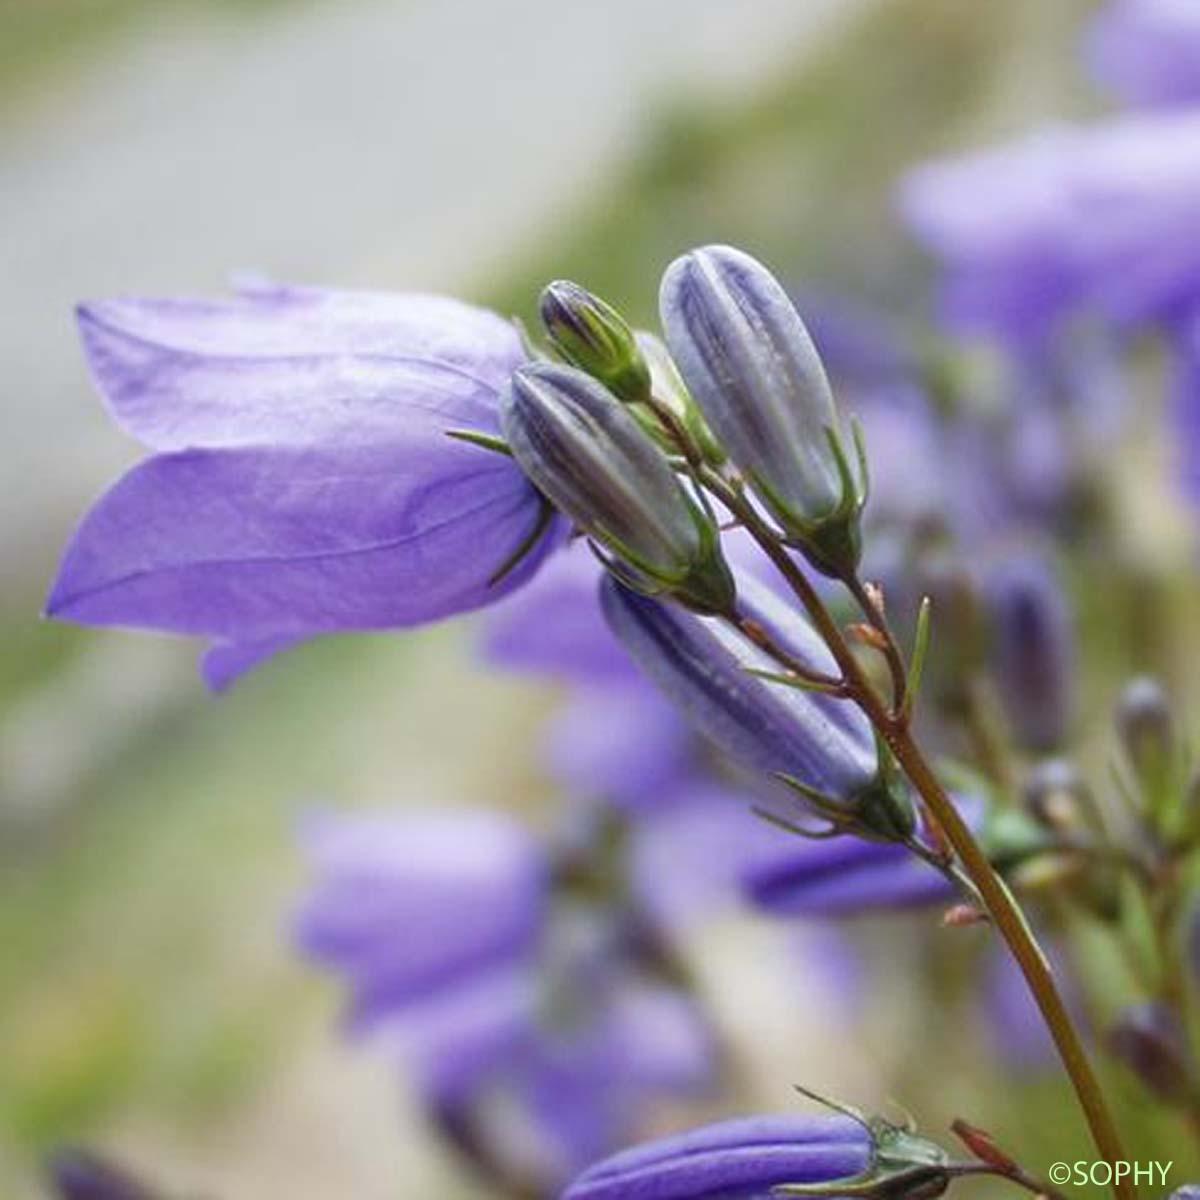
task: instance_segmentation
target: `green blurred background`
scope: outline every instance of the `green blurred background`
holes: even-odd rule
[[[164,640],[40,624],[35,617],[58,550],[85,503],[137,451],[108,425],[83,372],[69,317],[75,298],[116,293],[216,291],[237,270],[307,282],[449,291],[525,314],[546,278],[569,275],[649,320],[662,265],[684,246],[717,239],[746,245],[799,282],[885,296],[899,310],[919,304],[920,272],[890,215],[889,186],[911,161],[1094,106],[1075,65],[1084,0],[613,0],[603,5],[493,0],[0,0],[0,340],[5,502],[0,519],[0,1195],[37,1196],[30,1165],[56,1139],[94,1139],[207,1196],[374,1197],[466,1194],[453,1162],[424,1136],[390,1064],[340,1045],[332,1029],[336,995],[288,955],[286,917],[303,877],[292,842],[298,816],[311,805],[502,803],[536,811],[554,803],[533,762],[510,752],[533,737],[550,697],[474,665],[467,622],[408,636],[334,639],[273,663],[218,701],[205,695],[194,671],[195,648]],[[705,974],[748,1062],[772,1066],[753,1098],[776,1108],[795,1079],[872,1103],[887,1086],[936,1126],[961,1110],[1023,1138],[1035,1166],[1080,1137],[1060,1083],[1052,1078],[1014,1101],[968,1043],[936,1037],[944,1063],[934,1079],[914,1049],[929,1030],[921,955],[880,942],[909,986],[872,1002],[872,1025],[853,1046],[797,1035],[795,1007],[818,1023],[832,1019],[778,963],[764,973],[760,951],[781,954],[776,931],[741,925],[705,935]]]

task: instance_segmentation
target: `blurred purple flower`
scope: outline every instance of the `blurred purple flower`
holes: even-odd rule
[[[514,328],[494,314],[442,297],[263,288],[229,301],[115,300],[81,306],[78,319],[92,375],[116,421],[156,452],[117,483],[87,515],[68,548],[47,604],[47,614],[86,624],[140,627],[208,637],[218,644],[207,673],[217,687],[267,656],[306,637],[341,630],[394,628],[423,623],[491,603],[530,577],[552,539],[546,539],[498,584],[491,580],[534,533],[543,514],[540,499],[510,458],[446,437],[452,428],[495,434],[497,394],[524,355]]]
[[[576,543],[553,557],[532,583],[500,604],[486,616],[481,651],[489,665],[569,685],[565,705],[554,714],[545,733],[543,756],[551,777],[571,794],[633,808],[649,805],[693,757],[695,739],[684,721],[640,672],[604,620],[597,591],[605,570],[584,543]]]
[[[946,269],[942,308],[953,327],[998,333],[1022,341],[1039,340],[1066,311],[1080,307],[1100,312],[1121,323],[1176,316],[1196,301],[1200,288],[1200,111],[1125,117],[1099,126],[1056,126],[1012,144],[963,157],[929,163],[910,173],[898,195],[902,212],[914,234]]]
[[[315,884],[297,918],[296,936],[303,953],[346,976],[352,992],[351,1024],[365,1029],[392,1013],[469,978],[517,967],[531,958],[544,926],[550,870],[543,848],[515,822],[485,810],[397,818],[372,814],[317,819],[306,832],[306,848],[316,873]]]
[[[753,1200],[770,1195],[779,1185],[826,1182],[851,1177],[868,1168],[874,1150],[869,1130],[849,1117],[770,1116],[734,1119],[628,1149],[587,1169],[565,1192],[562,1200]]]
[[[1058,1063],[1054,1044],[1039,1015],[1025,979],[1009,952],[998,950],[991,953],[982,971],[982,1002],[980,1008],[985,1021],[985,1033],[995,1056],[1002,1066],[1014,1072],[1029,1072],[1053,1068]],[[1077,981],[1068,969],[1058,946],[1043,938],[1042,943],[1073,1019],[1080,1028],[1088,1025]]]
[[[662,930],[673,931],[741,900],[740,879],[748,865],[765,857],[788,837],[752,811],[752,806],[770,803],[769,798],[697,773],[677,778],[657,799],[657,804],[640,812],[630,831],[629,865],[630,887],[646,917]]]
[[[809,289],[791,292],[793,297],[840,397],[848,390],[852,396],[862,389],[913,381],[919,373],[919,359],[912,342],[882,307],[878,308],[832,292]]]
[[[496,814],[462,812],[422,817],[365,816],[326,818],[312,828],[307,840],[318,878],[297,919],[297,939],[305,954],[343,975],[351,992],[350,1028],[370,1031],[393,1050],[415,1078],[419,1094],[444,1129],[480,1160],[553,1185],[629,1136],[649,1103],[659,1097],[691,1094],[711,1084],[715,1047],[708,1027],[690,998],[659,977],[641,956],[640,942],[621,911],[579,901],[569,890],[551,899],[552,867],[548,850],[514,823]]]
[[[481,651],[488,663],[508,670],[560,682],[590,686],[627,685],[640,677],[636,666],[604,620],[596,590],[605,570],[585,543],[576,542],[550,560],[532,583],[493,608],[485,617]]]
[[[749,902],[777,916],[843,916],[884,909],[896,909],[949,901],[955,893],[945,879],[902,847],[869,842],[846,835],[826,840],[788,842],[781,838],[773,856],[754,863],[745,873],[743,882]]]
[[[902,846],[868,841],[848,835],[812,841],[780,833],[741,870],[741,886],[748,901],[765,912],[782,917],[847,917],[873,912],[898,911],[922,906],[951,903],[958,894],[946,878]],[[982,824],[985,806],[974,798],[958,798],[959,809],[977,831]]]
[[[1011,554],[988,567],[982,588],[990,615],[993,674],[1010,722],[1020,744],[1041,754],[1060,746],[1069,731],[1074,705],[1075,634],[1070,607],[1050,563],[1036,554]]]
[[[47,1171],[56,1195],[63,1200],[155,1200],[159,1193],[109,1159],[86,1149],[65,1147],[56,1151],[49,1160]]]
[[[1166,105],[1193,104],[1200,100],[1200,6],[1193,0],[1114,0],[1092,23],[1085,38],[1084,53],[1094,77],[1126,101],[1141,105]]]
[[[534,1144],[540,1146],[543,1159],[539,1175],[562,1183],[589,1162],[613,1150],[634,1134],[650,1100],[659,1097],[689,1097],[707,1092],[713,1083],[714,1046],[711,1034],[695,1003],[678,990],[622,970],[620,964],[607,963],[586,998],[577,996],[584,1018],[546,1028],[530,1047],[530,1054],[514,1064],[512,1086],[535,1124]]]
[[[643,810],[656,807],[678,778],[686,774],[697,756],[697,740],[687,723],[648,681],[640,678],[621,688],[575,688],[551,719],[544,736],[543,757],[550,775],[568,794],[599,799],[629,810]]]
[[[1173,339],[1176,349],[1174,378],[1172,382],[1172,419],[1174,428],[1175,468],[1181,487],[1194,504],[1200,504],[1200,319],[1192,319]]]

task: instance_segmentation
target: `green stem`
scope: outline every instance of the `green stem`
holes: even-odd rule
[[[794,591],[840,668],[849,693],[885,741],[939,827],[980,896],[990,918],[1019,967],[1054,1042],[1088,1124],[1099,1156],[1111,1164],[1127,1159],[1094,1070],[1058,990],[1047,961],[1014,897],[988,860],[911,735],[907,720],[892,713],[874,690],[840,630],[806,576],[742,493],[716,472],[707,471],[703,481],[742,522]],[[1133,1200],[1137,1193],[1127,1178],[1112,1182],[1114,1194],[1121,1200]]]

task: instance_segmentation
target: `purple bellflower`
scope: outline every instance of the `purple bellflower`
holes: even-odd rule
[[[947,322],[957,328],[991,332],[1022,341],[1039,340],[1060,316],[1077,308],[1097,312],[1121,323],[1170,318],[1188,310],[1200,294],[1200,239],[1197,234],[1200,205],[1200,111],[1188,111],[1124,117],[1098,126],[1058,126],[1009,145],[960,158],[926,164],[909,175],[900,189],[900,207],[913,233],[944,267],[943,308]]]
[[[1014,733],[1023,746],[1043,754],[1060,746],[1069,731],[1074,705],[1075,634],[1069,604],[1050,565],[1041,557],[1025,554],[999,560],[988,572],[983,585],[992,629],[992,660],[995,679]]]
[[[939,1195],[951,1181],[944,1150],[921,1137],[877,1118],[872,1120],[848,1114],[832,1116],[769,1116],[734,1119],[629,1149],[591,1167],[567,1189],[562,1200],[754,1200],[786,1193],[788,1186],[854,1184],[855,1194],[868,1196]]]
[[[550,871],[541,847],[520,826],[498,814],[476,811],[415,816],[402,820],[385,815],[319,818],[306,832],[307,850],[316,870],[316,881],[296,921],[297,941],[307,956],[343,974],[352,989],[351,1024],[366,1029],[381,1018],[483,970],[518,966],[530,958],[543,929]]]
[[[316,825],[308,839],[318,878],[297,919],[297,938],[304,953],[343,976],[351,991],[350,1027],[394,1048],[438,1124],[486,1167],[553,1186],[628,1137],[655,1098],[694,1094],[711,1086],[714,1044],[707,1025],[689,997],[648,968],[618,913],[558,893],[549,849],[500,815],[481,812],[419,817],[362,816],[329,818]]]
[[[1084,53],[1094,77],[1125,101],[1147,106],[1182,105],[1200,103],[1200,7],[1192,0],[1115,0],[1093,22],[1086,35]]]
[[[614,555],[610,565],[632,586],[656,594],[666,591],[703,612],[729,612],[733,603],[733,582],[722,556],[719,535],[711,520],[679,482],[665,455],[626,406],[598,381],[573,367],[544,362],[525,365],[514,374],[501,399],[502,429],[515,458],[541,491],[600,547]]]
[[[757,1200],[785,1184],[823,1183],[855,1176],[867,1169],[873,1156],[870,1129],[847,1116],[780,1116],[732,1119],[629,1149],[593,1166],[571,1184],[562,1200]]]
[[[772,915],[786,917],[840,917],[950,903],[957,897],[952,883],[904,847],[845,836],[814,840],[777,835],[770,846],[743,869],[741,881],[745,896],[752,905]]]
[[[481,650],[489,665],[567,686],[565,701],[550,719],[545,735],[543,757],[550,776],[571,795],[601,799],[631,810],[656,805],[660,796],[695,757],[695,736],[677,711],[646,678],[605,623],[597,592],[604,570],[585,544],[575,543],[552,557],[534,580],[487,613]]]
[[[47,603],[47,614],[89,625],[136,627],[207,637],[217,645],[205,668],[210,684],[220,686],[271,653],[318,633],[413,626],[489,604],[530,577],[553,538],[536,539],[547,521],[545,505],[510,458],[446,435],[453,430],[496,436],[499,393],[524,356],[516,331],[497,315],[442,297],[267,287],[228,301],[114,300],[81,306],[79,324],[92,376],[117,422],[155,452],[116,484],[89,512],[69,545]]]
[[[764,266],[742,251],[719,245],[699,248],[675,260],[664,273],[660,294],[660,311],[666,340],[683,379],[720,444],[785,531],[819,569],[835,577],[855,568],[861,554],[857,519],[865,501],[865,478],[855,478],[848,463],[840,419],[820,356],[785,289]]]
[[[778,672],[778,664],[739,632],[719,619],[701,617],[678,606],[639,596],[609,578],[602,586],[602,601],[609,624],[647,674],[695,727],[733,760],[761,774],[792,780],[823,812],[836,814],[835,819],[860,821],[863,830],[888,839],[907,832],[912,813],[906,798],[894,793],[880,770],[875,742],[868,721],[858,709],[846,701],[788,687],[750,673],[755,670]],[[746,576],[738,581],[739,597],[747,613],[783,642],[790,654],[812,669],[828,672],[835,668],[830,653],[805,620],[769,589]]]

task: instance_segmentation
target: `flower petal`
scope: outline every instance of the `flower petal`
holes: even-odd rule
[[[867,1167],[871,1153],[868,1130],[848,1117],[777,1116],[734,1119],[633,1148],[595,1165],[578,1178],[564,1194],[564,1200],[748,1200],[770,1194],[776,1186],[791,1183],[824,1182],[851,1177]]]
[[[352,353],[423,358],[506,375],[523,356],[515,326],[495,313],[446,297],[422,294],[331,290],[297,287],[255,287],[234,299],[121,298],[88,303],[82,309],[104,326],[116,328],[133,337],[185,353],[219,357],[263,357]]]
[[[67,551],[47,607],[48,614],[88,624],[145,627],[241,642],[338,630],[402,627],[469,610],[497,599],[530,576],[553,539],[546,538],[499,583],[489,582],[538,527],[542,503],[511,460],[479,448],[417,430],[411,437],[375,446],[188,451],[154,457],[130,471],[88,514]]]
[[[521,962],[530,952],[542,926],[547,867],[540,847],[524,829],[500,815],[481,811],[399,817],[383,814],[322,818],[307,833],[308,848],[318,879],[298,918],[295,935],[304,953],[345,975],[353,993],[352,1021],[359,1029],[419,1004],[434,993],[463,987]]]
[[[208,688],[214,692],[221,692],[227,689],[243,675],[277,654],[285,651],[307,639],[286,635],[280,635],[247,642],[218,642],[208,648],[201,658],[201,674]]]
[[[368,441],[386,437],[409,419],[437,415],[446,426],[496,430],[496,391],[520,358],[519,347],[475,364],[462,365],[409,355],[358,352],[352,345],[322,349],[320,338],[306,348],[300,340],[288,355],[267,351],[234,354],[205,346],[201,338],[170,340],[159,322],[135,320],[143,303],[155,317],[165,302],[127,301],[80,307],[78,321],[90,369],[117,422],[147,445],[159,450],[267,443],[304,444],[342,440]]]

